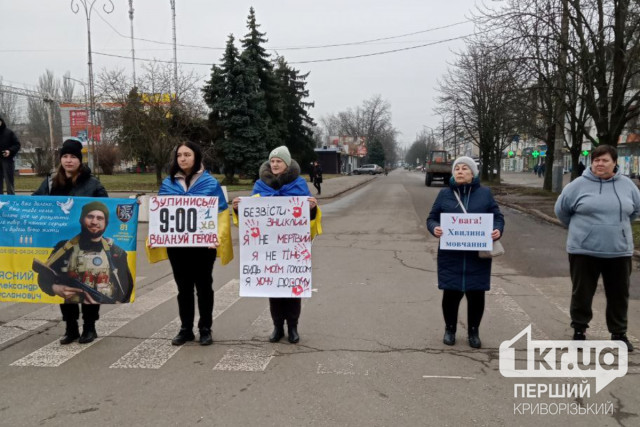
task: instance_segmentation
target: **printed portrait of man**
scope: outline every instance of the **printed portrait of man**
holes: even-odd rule
[[[52,296],[57,295],[69,302],[82,302],[86,304],[117,303],[130,302],[133,286],[133,280],[128,264],[126,251],[114,244],[112,239],[108,239],[103,236],[109,221],[109,211],[106,205],[98,200],[83,205],[80,218],[81,232],[71,239],[58,242],[46,263],[41,263],[34,259],[34,270],[38,273],[38,284],[43,292]]]

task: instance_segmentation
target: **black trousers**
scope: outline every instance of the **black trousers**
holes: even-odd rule
[[[479,327],[484,312],[485,300],[485,291],[481,290],[477,291],[466,291],[466,292],[450,290],[443,290],[442,308],[446,327],[452,327],[456,331],[459,305],[464,295],[466,295],[467,301],[467,317],[468,327]]]
[[[632,267],[632,257],[601,258],[585,255],[569,254],[570,272],[572,283],[572,294],[570,306],[571,326],[577,329],[587,329],[593,316],[592,309],[592,302],[597,286],[598,278],[602,275],[606,299],[606,321],[609,332],[613,334],[626,333],[627,329],[627,318],[629,298],[630,278]]]
[[[94,324],[99,318],[99,314],[100,304],[84,304],[67,303],[63,304],[60,304],[61,313],[65,322],[77,322],[80,314],[80,304],[82,307],[82,312],[83,322],[86,324]]]
[[[319,195],[320,193],[321,195],[321,181],[314,179],[313,182],[313,184],[316,189]]]
[[[301,311],[301,298],[269,298],[270,312],[275,326],[283,326],[286,319],[288,326],[297,326]]]
[[[179,248],[166,248],[169,258],[178,290],[177,298],[179,309],[179,314],[183,328],[191,330],[193,327],[195,311],[194,296],[194,286],[197,293],[198,307],[200,316],[197,328],[211,328],[214,302],[213,280],[212,273],[216,255],[216,250],[200,247],[188,248],[181,247]]]
[[[0,153],[0,170],[0,194],[4,193],[3,192],[3,181],[6,188],[6,194],[11,195],[15,195],[14,184],[14,178],[15,166],[13,158],[7,158],[1,157]]]

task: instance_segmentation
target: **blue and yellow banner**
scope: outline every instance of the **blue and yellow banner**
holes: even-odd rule
[[[0,196],[0,301],[43,303],[79,302],[104,304],[133,302],[135,295],[136,245],[137,238],[138,205],[135,199],[98,198],[57,196],[7,196]]]

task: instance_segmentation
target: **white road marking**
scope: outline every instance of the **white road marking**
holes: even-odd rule
[[[154,334],[151,338],[147,339],[138,345],[110,366],[112,368],[127,368],[158,369],[162,366],[182,348],[181,346],[173,346],[170,341],[181,326],[180,317],[177,317]],[[215,303],[213,320],[218,317],[239,300],[239,280],[235,279],[230,281],[215,293]]]
[[[428,379],[459,379],[470,380],[474,380],[477,379],[473,377],[459,376],[449,376],[431,375],[423,375],[423,378]]]
[[[252,340],[257,336],[266,338],[272,329],[272,321],[268,306],[254,322],[253,322],[248,331],[241,335],[240,340],[245,341],[251,341],[240,347],[234,348],[230,348],[221,359],[214,367],[213,370],[224,371],[233,371],[256,372],[264,371],[273,357],[275,351],[266,345],[272,346],[267,342],[257,342]]]
[[[510,296],[506,293],[505,289],[498,285],[492,282],[490,294],[496,295],[495,300],[499,308],[503,309],[508,316],[513,320],[518,329],[518,331],[525,328],[530,324],[532,325],[532,332],[536,339],[544,340],[548,340],[549,338],[546,333],[541,330],[533,321],[523,308]]]
[[[175,282],[172,280],[140,297],[132,304],[119,305],[115,308],[102,316],[96,324],[96,328],[99,338],[91,343],[85,344],[74,343],[66,345],[60,345],[58,339],[47,345],[12,363],[11,366],[57,367],[83,351],[89,348],[133,320],[144,314],[175,296],[177,292]]]
[[[0,326],[0,345],[6,342],[16,338],[22,335],[37,329],[50,322],[59,320],[61,316],[60,308],[56,305],[51,305],[49,304],[33,312]]]

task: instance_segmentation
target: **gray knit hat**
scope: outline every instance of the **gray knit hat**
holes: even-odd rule
[[[269,160],[274,157],[276,157],[280,159],[288,166],[290,166],[291,162],[291,156],[289,151],[287,147],[285,146],[280,146],[271,151],[271,152],[269,156]]]
[[[466,156],[462,156],[457,158],[454,162],[452,167],[452,171],[455,171],[455,168],[457,164],[464,164],[468,166],[472,172],[474,178],[475,177],[479,174],[477,163],[476,165],[475,161],[470,157]]]

